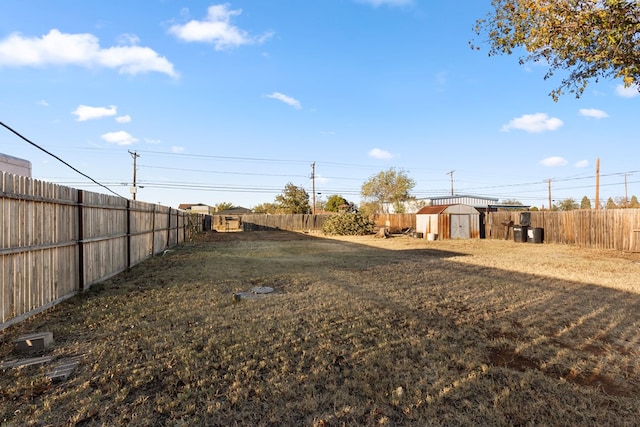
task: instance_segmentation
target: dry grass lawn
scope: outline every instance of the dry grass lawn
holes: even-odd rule
[[[12,339],[27,332],[52,331],[56,345],[50,353],[57,359],[80,355],[81,363],[68,380],[53,383],[46,378],[47,366],[4,370],[0,376],[0,423],[4,426],[139,426],[246,425],[257,426],[566,425],[638,425],[640,421],[640,256],[554,245],[523,244],[500,240],[431,242],[399,236],[384,240],[371,237],[330,238],[285,232],[215,233],[150,260],[46,312],[6,330],[0,348],[0,360],[12,359]],[[235,300],[233,294],[259,286],[271,286],[276,292],[259,298]]]

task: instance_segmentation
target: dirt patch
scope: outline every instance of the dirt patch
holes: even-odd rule
[[[489,348],[489,363],[495,366],[503,367],[523,372],[529,369],[539,369],[539,362],[531,358],[525,357],[515,352],[514,349],[503,347]]]

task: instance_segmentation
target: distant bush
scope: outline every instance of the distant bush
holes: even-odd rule
[[[374,230],[374,223],[368,218],[358,213],[344,213],[332,216],[326,220],[323,226],[323,232],[332,235],[363,235],[372,234]]]

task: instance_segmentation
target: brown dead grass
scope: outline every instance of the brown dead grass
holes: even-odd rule
[[[57,344],[51,353],[58,358],[82,355],[82,363],[67,381],[52,384],[44,377],[47,367],[7,370],[0,377],[0,424],[10,426],[39,425],[172,425],[316,425],[635,425],[639,415],[640,287],[640,260],[637,255],[553,245],[518,244],[510,241],[427,241],[398,236],[386,240],[369,237],[330,238],[286,232],[214,233],[148,261],[39,316],[10,328],[0,349],[0,360],[11,359],[11,339],[25,332],[52,331]],[[274,287],[274,295],[235,302],[232,294],[257,286]]]

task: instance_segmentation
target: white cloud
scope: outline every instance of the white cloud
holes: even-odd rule
[[[632,98],[636,97],[640,95],[640,85],[636,84],[634,84],[628,87],[626,87],[622,84],[618,84],[620,85],[617,85],[615,91],[618,96],[626,98]]]
[[[391,153],[385,150],[377,148],[373,148],[375,149],[370,150],[368,154],[371,157],[378,159],[390,159],[394,157]]]
[[[148,144],[159,144],[162,142],[159,140],[157,140],[149,138],[144,138],[144,142]]]
[[[582,160],[577,162],[576,161],[575,167],[580,168],[584,168],[589,166],[590,164],[591,163],[587,160]]]
[[[102,135],[101,134],[101,138],[105,141],[116,145],[123,146],[130,145],[138,141],[138,139],[134,137],[126,131],[118,131],[116,132],[109,132]]]
[[[608,115],[605,111],[596,109],[580,109],[579,111],[582,116],[599,119],[606,118],[608,117]]]
[[[180,146],[172,146],[171,151],[174,153],[183,153],[185,150],[185,148]]]
[[[177,77],[173,64],[150,48],[131,45],[124,45],[107,48],[101,48],[97,37],[89,33],[73,34],[61,33],[58,29],[53,29],[41,37],[24,37],[18,33],[12,34],[0,41],[0,66],[29,67],[41,67],[49,65],[74,65],[87,68],[103,67],[117,70],[122,74],[136,74],[150,72],[158,72],[167,74],[173,77]],[[128,36],[128,40],[135,40]]]
[[[117,107],[112,105],[108,108],[104,107],[94,107],[83,105],[79,105],[76,110],[71,113],[76,116],[76,121],[80,122],[89,120],[98,119],[104,117],[115,116],[117,113]]]
[[[44,107],[48,107],[49,105],[47,101],[45,100],[40,100],[39,102],[38,100],[36,104]]]
[[[567,160],[561,157],[555,156],[554,156],[542,160],[540,163],[545,166],[552,167],[563,166],[567,164],[568,162]]]
[[[550,117],[544,113],[536,113],[534,114],[526,114],[518,118],[513,119],[507,124],[502,127],[502,131],[507,132],[512,129],[517,129],[532,133],[536,133],[555,130],[559,128],[563,125],[563,121],[557,118]]]
[[[266,96],[269,98],[276,99],[289,105],[297,109],[301,109],[302,108],[300,102],[297,100],[284,94],[277,92],[275,92]]]
[[[122,115],[124,116],[119,116],[115,118],[116,122],[121,123],[130,123],[132,120],[131,116],[127,115]]]
[[[371,5],[375,7],[384,5],[393,6],[403,6],[412,5],[414,2],[414,0],[355,0],[359,3],[362,3]]]
[[[221,50],[246,45],[262,43],[272,36],[272,33],[266,33],[260,36],[250,36],[247,31],[241,29],[235,26],[230,23],[232,17],[240,15],[242,11],[241,9],[229,10],[229,4],[222,4],[218,5],[213,5],[208,8],[207,15],[202,21],[192,20],[183,25],[174,25],[170,27],[169,32],[185,42],[201,42],[214,44],[216,50]]]

